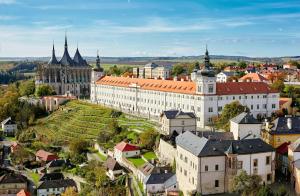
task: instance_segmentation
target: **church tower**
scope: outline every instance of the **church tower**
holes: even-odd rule
[[[206,46],[206,49],[204,57],[204,65],[201,70],[195,69],[191,74],[191,78],[197,85],[196,93],[199,94],[208,95],[212,95],[216,94],[216,79],[215,74],[211,67],[209,53]]]
[[[92,101],[97,101],[95,100],[96,98],[96,92],[97,94],[96,87],[96,83],[103,75],[104,77],[104,71],[102,67],[101,68],[99,53],[97,50],[96,66],[93,69],[91,73],[91,94],[90,92],[91,97],[90,97]]]

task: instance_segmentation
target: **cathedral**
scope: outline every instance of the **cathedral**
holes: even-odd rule
[[[90,88],[91,76],[92,67],[89,65],[85,59],[83,59],[77,47],[77,49],[73,58],[71,58],[69,54],[68,49],[67,37],[65,37],[64,53],[61,59],[57,60],[55,53],[54,43],[53,45],[52,54],[51,58],[48,63],[44,64],[40,64],[37,69],[36,82],[36,86],[40,85],[45,84],[52,86],[56,93],[60,95],[71,95],[79,97],[84,97],[89,96],[90,92]],[[97,56],[97,61],[99,61],[99,56]]]

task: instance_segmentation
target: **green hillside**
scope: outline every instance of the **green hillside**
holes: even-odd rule
[[[70,101],[65,105],[61,106],[61,108],[51,114],[47,117],[38,120],[34,126],[29,128],[34,130],[40,138],[61,143],[66,142],[72,139],[77,138],[81,138],[89,140],[92,139],[96,139],[100,131],[110,131],[108,126],[112,121],[113,118],[111,116],[112,109],[80,101]],[[116,118],[119,126],[127,128],[129,132],[142,132],[147,129],[152,129],[155,127],[154,123],[148,121],[144,119],[134,117],[123,114]]]

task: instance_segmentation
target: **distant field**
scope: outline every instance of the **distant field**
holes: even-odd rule
[[[15,67],[16,66],[16,62],[2,61],[0,61],[0,71],[3,70],[8,70]]]
[[[96,139],[100,131],[107,131],[107,125],[112,121],[111,114],[112,109],[107,108],[100,106],[76,100],[77,101],[70,101],[60,109],[54,112],[47,117],[38,120],[35,126],[29,128],[35,130],[38,135],[43,137],[51,141],[62,142],[66,142],[74,138],[82,138],[87,140]],[[148,129],[152,129],[155,125],[152,123],[144,119],[134,117],[130,117],[130,121],[127,116],[128,115],[123,114],[117,119],[119,126],[124,126],[128,127],[128,130],[134,132],[142,132]]]

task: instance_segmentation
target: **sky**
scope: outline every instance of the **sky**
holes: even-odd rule
[[[257,57],[268,57],[300,55],[300,0],[294,0],[153,0],[0,0],[0,57],[35,57],[50,56],[53,42],[54,40],[57,56],[62,56],[65,32],[67,33],[70,54],[74,55],[77,45],[83,56],[95,56],[98,49],[101,56],[123,57],[128,56],[184,56],[203,55],[206,43],[211,55],[231,55]]]

